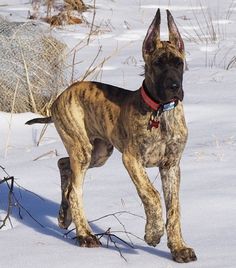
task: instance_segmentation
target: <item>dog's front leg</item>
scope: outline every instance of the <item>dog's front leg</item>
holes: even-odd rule
[[[158,191],[154,187],[150,181],[139,157],[130,151],[123,152],[123,162],[130,176],[136,187],[138,193],[143,203],[147,220],[145,230],[145,236],[144,238],[147,243],[152,246],[156,246],[159,242],[164,233],[164,224],[162,216],[162,210],[161,206],[160,195]]]
[[[196,256],[193,249],[187,246],[182,238],[180,222],[180,212],[179,197],[180,175],[180,169],[178,164],[172,166],[168,166],[160,167],[160,171],[162,182],[165,201],[166,207],[166,214],[167,220],[166,225],[168,241],[168,246],[170,249],[174,260],[178,262],[188,262],[196,260]]]

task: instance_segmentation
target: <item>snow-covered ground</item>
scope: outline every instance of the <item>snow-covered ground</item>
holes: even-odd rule
[[[89,45],[78,51],[76,61],[82,62],[76,67],[76,74],[78,78],[83,75],[101,47],[101,51],[97,63],[105,58],[110,57],[104,64],[97,78],[98,80],[131,89],[137,89],[142,83],[143,62],[141,55],[142,40],[157,8],[160,7],[162,12],[162,36],[167,39],[165,9],[170,8],[185,42],[188,66],[189,70],[185,72],[184,81],[185,98],[184,103],[189,132],[189,140],[182,159],[181,204],[183,234],[187,243],[194,248],[198,257],[197,263],[179,264],[173,262],[166,244],[166,235],[156,248],[151,248],[135,236],[143,238],[145,219],[126,213],[115,214],[130,233],[130,237],[134,244],[134,248],[129,247],[118,240],[117,244],[127,262],[121,256],[119,252],[112,242],[106,249],[106,239],[102,240],[104,247],[94,249],[78,248],[72,238],[75,233],[70,233],[68,238],[64,237],[65,232],[57,227],[57,215],[60,199],[60,180],[56,161],[67,154],[53,126],[49,126],[39,146],[36,146],[42,126],[25,126],[24,122],[36,116],[31,113],[12,115],[0,112],[0,165],[4,167],[9,174],[15,177],[18,184],[34,193],[15,187],[14,191],[20,202],[43,227],[34,221],[26,212],[22,211],[23,220],[18,216],[18,209],[14,209],[11,217],[13,228],[9,224],[0,231],[0,267],[151,267],[169,268],[182,266],[187,267],[217,268],[236,267],[236,153],[236,68],[225,69],[236,52],[236,1],[228,0],[223,1],[177,0],[168,1],[134,0],[97,0],[95,25],[101,25],[99,33],[92,37]],[[88,170],[84,187],[84,201],[88,219],[91,221],[111,213],[127,211],[144,217],[143,208],[132,183],[122,163],[120,155],[116,150],[104,167]],[[27,0],[2,0],[0,4],[0,14],[12,20],[24,20],[31,6]],[[89,34],[90,28],[84,25],[54,29],[52,33],[65,42],[71,49]],[[113,215],[91,223],[95,233],[103,232],[109,228],[113,231],[124,231],[123,227]],[[4,218],[7,201],[7,185],[0,184],[0,218]],[[149,169],[150,178],[161,191],[158,169]],[[206,27],[206,17],[211,17],[212,26],[216,34],[216,41],[212,40],[213,31]],[[84,14],[88,21],[92,21],[93,11]],[[125,233],[115,233],[121,238],[130,243]],[[6,175],[0,170],[1,179]],[[84,1],[92,5],[93,1]]]

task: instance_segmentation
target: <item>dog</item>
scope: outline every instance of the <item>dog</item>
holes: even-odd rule
[[[170,11],[167,9],[167,18],[169,33],[169,41],[160,41],[160,25],[161,19],[160,10],[158,9],[144,40],[142,50],[145,67],[145,78],[141,87],[135,91],[126,90],[112,85],[96,82],[76,82],[68,88],[56,99],[51,108],[51,116],[46,118],[35,118],[25,123],[29,125],[36,123],[54,123],[68,153],[69,157],[60,159],[58,163],[61,175],[62,195],[62,201],[59,214],[59,225],[67,229],[73,220],[76,227],[77,238],[81,247],[100,247],[100,242],[92,232],[84,213],[82,197],[82,189],[85,173],[88,168],[102,166],[112,153],[114,147],[118,149],[122,154],[123,163],[133,182],[142,201],[146,215],[145,240],[147,244],[156,247],[164,233],[164,225],[160,195],[151,183],[145,170],[146,167],[159,167],[163,188],[166,210],[166,227],[168,243],[173,259],[178,262],[189,262],[197,259],[194,250],[185,244],[181,234],[179,193],[180,181],[180,161],[187,139],[188,133],[185,121],[182,101],[184,96],[182,85],[185,59],[184,44]]]

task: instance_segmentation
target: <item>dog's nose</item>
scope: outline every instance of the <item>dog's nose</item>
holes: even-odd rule
[[[178,90],[180,88],[180,84],[177,82],[173,82],[170,87],[172,90]]]

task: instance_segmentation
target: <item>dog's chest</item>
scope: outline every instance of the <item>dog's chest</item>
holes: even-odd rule
[[[136,146],[138,147],[139,155],[140,155],[144,165],[148,167],[158,166],[164,157],[167,143],[167,136],[163,137],[161,127],[160,129],[160,125],[158,128],[153,128],[150,130],[143,130],[137,138],[137,141]]]
[[[158,166],[162,160],[165,153],[166,146],[165,142],[160,141],[156,141],[147,138],[143,140],[143,143],[140,143],[139,148],[141,157],[143,162],[146,167],[149,167]]]
[[[160,120],[158,127],[154,127],[151,129],[147,129],[147,125],[143,124],[139,128],[139,133],[136,137],[136,146],[137,146],[144,165],[147,167],[157,166],[164,162],[175,154],[177,155],[179,151],[181,151],[184,146],[186,142],[187,136],[187,129],[185,124],[184,115],[181,113],[168,112],[163,114]]]

